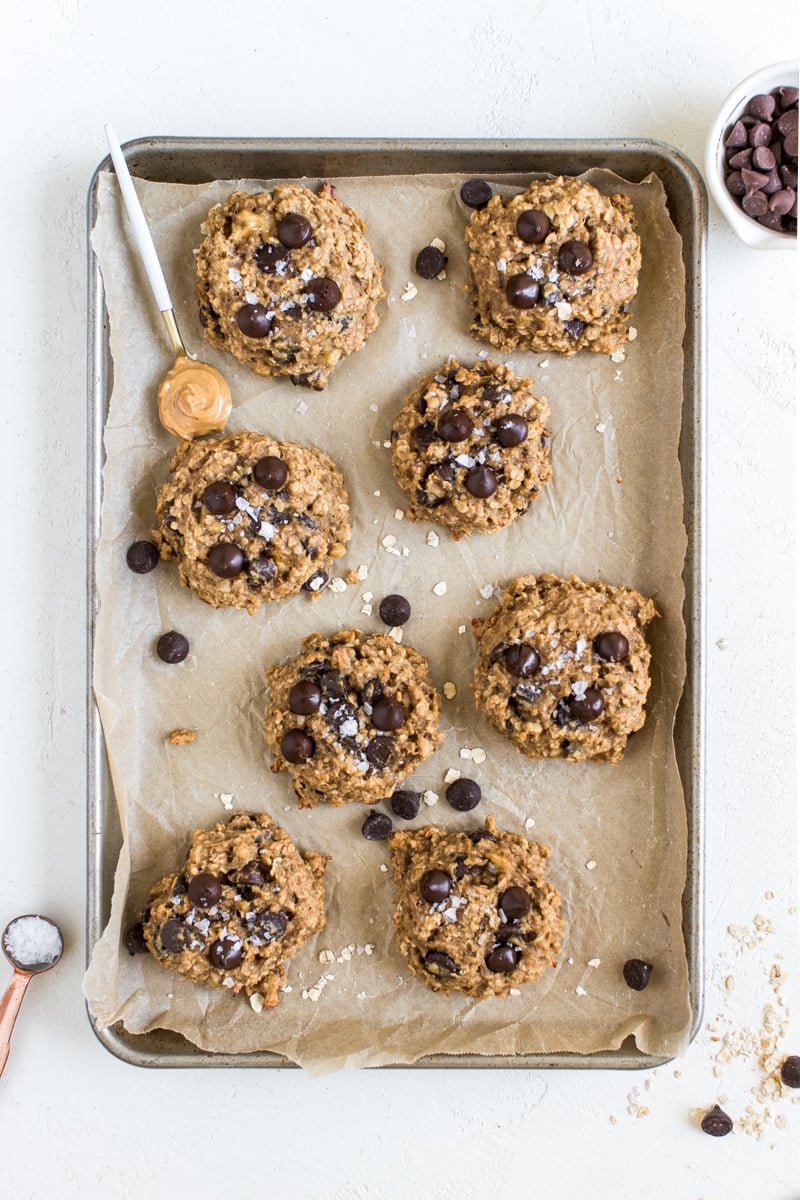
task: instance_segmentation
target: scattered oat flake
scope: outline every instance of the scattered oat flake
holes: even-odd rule
[[[250,1007],[254,1012],[259,1013],[263,1011],[264,1007],[264,998],[258,993],[252,993],[249,998]]]
[[[450,784],[461,777],[461,772],[450,767],[444,777],[444,781],[446,784]]]
[[[417,296],[417,288],[413,283],[409,281],[400,297],[402,302],[408,302]]]
[[[438,801],[439,797],[437,793],[431,789],[426,789],[422,794],[422,799],[425,804],[429,806],[435,805]]]
[[[520,989],[511,987],[509,990],[509,995],[514,996],[518,996],[521,994]]]
[[[392,627],[388,632],[388,636],[392,638],[397,644],[401,644],[403,639],[403,632],[402,628],[398,626],[399,627]]]
[[[606,428],[605,423],[601,422],[595,426],[595,430],[599,433],[604,433]]]
[[[524,823],[526,829],[530,829],[534,827],[535,823],[534,819],[531,817],[526,818]]]
[[[598,958],[593,958],[588,961],[588,966],[594,968],[598,968],[602,961]]]
[[[443,255],[446,250],[446,243],[441,239],[436,237],[431,240],[430,245],[439,250]]]
[[[586,990],[579,984],[575,989],[576,995],[582,996],[587,995]]]
[[[446,681],[443,686],[443,691],[444,695],[447,699],[451,699],[455,698],[457,691],[456,685],[451,681]]]
[[[431,589],[436,596],[440,597],[445,595],[447,591],[447,586],[446,581],[440,581]]]
[[[638,335],[638,331],[636,327],[631,326],[628,330],[627,335],[627,340],[631,342],[636,340]]]
[[[369,569],[367,564],[361,564],[357,569],[356,574],[358,579],[362,581],[366,579],[368,575]]]
[[[475,764],[481,764],[486,761],[487,756],[485,750],[480,747],[474,747],[472,753],[472,759]]]
[[[549,367],[549,360],[545,359],[540,361],[538,365],[541,369],[545,369]]]
[[[397,508],[394,514],[396,520],[401,521],[405,518],[405,513],[403,509]]]
[[[614,382],[621,382],[623,378],[621,370],[615,370],[613,378]]]
[[[381,863],[379,867],[380,871],[384,873],[388,872],[388,868],[386,864],[385,863]]]
[[[586,870],[593,870],[596,868],[597,864],[595,860],[590,860],[585,863]]]
[[[234,799],[233,794],[224,793],[220,793],[219,796],[220,801],[223,807],[227,811],[231,811],[233,808],[233,801]]]
[[[381,541],[382,546],[387,549],[395,546],[397,540],[394,535],[388,534],[383,537]]]
[[[371,604],[367,603],[362,606],[360,611],[364,615],[371,616],[373,609]]]
[[[180,728],[171,731],[167,736],[167,742],[171,745],[180,745],[193,743],[196,737],[197,731],[193,729]]]
[[[429,530],[426,536],[426,545],[433,547],[437,547],[439,544],[439,535],[433,530]]]
[[[362,600],[366,603],[370,603],[374,600],[374,595],[371,591],[367,591],[362,594]]]
[[[324,949],[318,954],[319,963],[326,964],[333,962],[335,957],[334,953],[329,949]]]
[[[733,975],[729,975],[725,979],[724,983],[726,990],[731,991],[734,989],[736,981]]]
[[[625,361],[625,352],[623,348],[619,348],[610,355],[611,362],[616,363],[621,363]]]
[[[329,586],[332,591],[336,593],[344,593],[347,589],[347,584],[344,578],[340,577],[333,577],[330,582]]]

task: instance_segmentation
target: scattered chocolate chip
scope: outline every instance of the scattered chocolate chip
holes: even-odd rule
[[[411,607],[409,601],[403,596],[399,594],[390,594],[382,599],[379,606],[379,615],[382,622],[390,627],[402,626],[409,620],[411,613]]]
[[[513,886],[504,891],[499,898],[498,907],[507,921],[519,920],[529,912],[531,907],[531,898],[527,891],[519,886]]]
[[[492,468],[482,465],[476,465],[467,472],[465,479],[465,485],[470,494],[480,499],[486,499],[497,491],[498,483],[496,474]]]
[[[222,895],[222,883],[216,876],[207,872],[201,872],[190,879],[188,883],[188,896],[192,903],[202,908],[211,908],[219,901]]]
[[[280,753],[290,764],[297,765],[303,763],[312,757],[315,751],[315,743],[312,737],[300,729],[290,729],[283,735],[280,745]]]
[[[446,266],[447,259],[437,247],[429,245],[419,251],[415,261],[415,271],[422,278],[430,280],[436,278]]]
[[[528,421],[521,415],[510,413],[502,416],[495,422],[495,436],[500,445],[506,448],[514,447],[525,441],[528,435]]]
[[[528,309],[534,307],[540,297],[540,284],[528,274],[521,273],[512,276],[507,280],[505,292],[508,302],[513,306],[520,309]]]
[[[129,955],[134,956],[147,951],[147,945],[144,938],[144,927],[142,921],[137,921],[130,926],[127,930],[124,937],[124,943]]]
[[[312,233],[310,222],[303,216],[297,213],[289,213],[280,218],[277,224],[277,232],[279,239],[283,246],[291,249],[300,248],[310,240]]]
[[[544,241],[550,231],[551,225],[549,217],[542,210],[529,209],[522,212],[516,221],[516,230],[519,237],[528,244],[538,244]]]
[[[404,723],[407,715],[404,707],[401,702],[382,695],[375,703],[372,708],[371,719],[373,726],[382,731],[393,731],[401,727]]]
[[[392,743],[390,738],[378,736],[370,740],[367,744],[364,752],[367,759],[370,764],[377,769],[383,769],[388,763],[392,756]]]
[[[226,481],[216,481],[205,488],[203,495],[203,502],[208,510],[215,515],[223,515],[231,512],[235,509],[237,496],[233,485]]]
[[[629,643],[627,638],[618,631],[607,631],[597,636],[594,640],[593,646],[596,654],[605,661],[612,662],[620,662],[625,660],[629,653]]]
[[[626,983],[629,988],[636,991],[642,991],[647,987],[651,977],[653,966],[639,959],[630,959],[623,964],[623,975]]]
[[[246,559],[242,548],[235,543],[222,542],[216,544],[210,548],[206,560],[207,565],[214,574],[221,578],[229,579],[238,576],[244,568]]]
[[[388,839],[393,831],[393,822],[387,814],[373,812],[368,815],[362,824],[361,831],[363,837],[368,840],[380,841]]]
[[[492,188],[488,182],[477,179],[472,179],[467,181],[461,186],[460,195],[462,201],[466,206],[480,211],[487,206],[492,197]]]
[[[791,1055],[786,1058],[782,1064],[780,1073],[783,1083],[792,1088],[800,1088],[800,1056],[796,1055]]]
[[[576,720],[582,723],[588,723],[598,718],[604,710],[604,702],[602,694],[598,688],[589,685],[581,696],[571,695],[568,702],[570,715]]]
[[[447,801],[456,811],[465,812],[474,809],[481,800],[481,789],[477,782],[466,777],[462,777],[450,783],[446,790],[445,797]]]
[[[232,970],[241,964],[243,957],[243,945],[238,937],[227,936],[213,942],[209,948],[209,957],[213,965],[223,970]]]
[[[589,245],[578,240],[570,239],[560,247],[557,260],[559,268],[570,276],[578,276],[587,272],[593,264],[593,255]]]
[[[162,948],[169,953],[179,953],[185,946],[185,928],[182,921],[176,918],[170,918],[162,925],[159,936]]]
[[[189,643],[185,636],[175,631],[170,631],[160,636],[156,644],[156,654],[166,663],[179,663],[185,660],[189,652]]]
[[[419,890],[422,898],[432,904],[436,904],[446,900],[450,896],[452,889],[452,880],[447,873],[439,869],[431,869],[422,876],[419,883]]]
[[[437,431],[442,439],[449,443],[458,443],[467,440],[473,432],[474,427],[473,422],[467,413],[463,408],[448,406],[440,414],[437,423]]]
[[[254,464],[253,471],[254,478],[261,487],[268,491],[280,491],[286,482],[288,475],[288,467],[282,459],[276,456],[269,455],[260,459]]]
[[[500,943],[492,949],[486,957],[485,962],[488,970],[494,973],[508,974],[514,970],[521,956],[521,952],[518,947],[507,943]]]
[[[236,313],[236,321],[239,328],[245,336],[253,338],[264,338],[271,332],[275,317],[261,303],[243,305]]]
[[[159,561],[159,550],[152,542],[145,540],[139,540],[130,545],[126,554],[126,561],[130,570],[138,574],[148,573],[156,567]]]
[[[278,274],[283,272],[282,264],[287,264],[288,256],[284,247],[273,243],[264,243],[254,250],[254,257],[259,270],[269,274]]]
[[[540,657],[537,651],[532,646],[522,643],[509,647],[504,653],[504,663],[509,673],[517,677],[526,678],[534,674],[538,671],[540,663]]]
[[[733,1122],[730,1116],[721,1109],[719,1105],[715,1104],[705,1115],[701,1122],[701,1128],[704,1133],[714,1137],[720,1137],[725,1136],[731,1132],[733,1128]]]
[[[420,793],[410,790],[398,790],[390,797],[390,804],[393,812],[403,820],[413,820],[419,813],[422,801]]]
[[[423,963],[427,971],[435,975],[443,973],[452,975],[460,973],[459,969],[453,959],[448,955],[442,952],[433,950],[426,953]]]
[[[335,281],[327,277],[318,277],[310,280],[306,286],[306,293],[309,297],[308,306],[311,310],[318,312],[328,312],[334,309],[339,303],[341,299],[341,292]]]

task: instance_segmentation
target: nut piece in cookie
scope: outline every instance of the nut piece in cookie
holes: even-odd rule
[[[632,589],[585,581],[573,575],[564,580],[551,574],[518,577],[504,591],[494,612],[488,618],[471,622],[479,653],[473,684],[477,704],[492,724],[531,759],[562,758],[572,761],[591,760],[613,763],[621,761],[628,736],[643,726],[649,682],[650,651],[642,631],[657,614],[653,602]]]
[[[283,599],[303,589],[315,594],[327,581],[332,562],[343,556],[350,534],[348,498],[341,475],[332,460],[320,450],[245,431],[179,444],[170,463],[170,477],[160,490],[156,510],[160,525],[153,535],[163,559],[176,558],[182,584],[190,587],[202,600],[214,606],[243,608],[252,613],[267,601]]]
[[[239,813],[226,824],[194,832],[187,861],[179,870],[164,877],[151,889],[143,919],[144,946],[162,965],[200,984],[260,998],[252,1007],[275,1008],[286,979],[284,963],[325,926],[323,875],[329,858],[313,851],[300,854],[286,832],[264,814]]]
[[[301,808],[326,803],[337,806],[356,801],[372,804],[393,794],[419,764],[433,754],[443,738],[439,730],[440,701],[429,674],[428,661],[410,646],[397,643],[389,634],[366,635],[357,630],[345,630],[328,637],[315,633],[303,640],[301,654],[290,662],[267,670],[268,700],[264,722],[265,739],[274,756],[272,771],[288,770]]]
[[[481,360],[470,368],[451,358],[436,375],[426,379],[408,396],[392,427],[392,465],[397,482],[409,497],[407,516],[447,524],[454,538],[468,536],[475,530],[490,533],[508,524],[526,511],[552,476],[546,424],[550,412],[547,400],[534,394],[532,381],[518,377],[508,367]]]
[[[537,980],[548,966],[556,967],[563,931],[559,894],[545,876],[549,849],[518,835],[498,830],[491,816],[487,818],[485,828],[467,832],[449,832],[433,826],[395,833],[390,840],[392,870],[395,890],[393,921],[399,947],[413,974],[434,991],[458,991],[476,999],[507,995],[510,989]]]
[[[605,196],[591,185],[570,176],[532,182],[526,190],[508,199],[496,194],[483,209],[472,214],[466,232],[472,317],[471,334],[507,353],[517,349],[559,352],[569,356],[584,348],[608,355],[623,346],[627,338],[628,306],[636,294],[642,253],[631,200],[624,195]]]
[[[382,272],[364,235],[365,225],[358,215],[339,201],[328,184],[323,184],[317,193],[301,185],[281,185],[268,192],[252,194],[237,191],[211,209],[202,227],[203,239],[198,251],[196,291],[205,338],[263,376],[288,376],[292,382],[319,390],[325,387],[332,369],[347,355],[360,349],[378,324],[377,305],[384,295]]]

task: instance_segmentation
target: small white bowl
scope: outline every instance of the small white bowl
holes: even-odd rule
[[[790,60],[762,68],[746,78],[733,89],[723,103],[709,131],[705,149],[705,176],[710,191],[721,211],[741,240],[751,247],[758,249],[796,249],[797,239],[795,234],[769,230],[747,215],[727,190],[724,181],[724,138],[728,130],[743,113],[749,100],[756,95],[770,92],[781,86],[798,86],[798,60]]]

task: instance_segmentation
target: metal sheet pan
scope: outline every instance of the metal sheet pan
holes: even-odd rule
[[[154,181],[196,183],[228,178],[324,177],[427,173],[461,173],[474,176],[511,172],[577,174],[593,167],[606,167],[634,183],[654,172],[664,184],[670,215],[682,239],[686,273],[683,412],[680,451],[688,548],[684,569],[687,679],[675,726],[676,753],[687,805],[688,837],[687,873],[683,899],[683,929],[688,963],[693,1039],[702,1019],[704,978],[704,760],[705,712],[704,547],[704,304],[707,203],[704,184],[696,168],[673,147],[653,140],[491,140],[211,139],[155,137],[128,142],[123,149],[131,174]],[[92,684],[94,631],[98,600],[95,575],[95,554],[100,534],[104,427],[113,381],[102,277],[88,240],[88,486],[87,569],[87,781],[88,831],[87,956],[91,955],[110,913],[114,874],[122,836]],[[285,1067],[294,1065],[273,1053],[214,1054],[201,1050],[176,1033],[160,1030],[134,1036],[118,1025],[102,1031],[92,1025],[100,1041],[114,1055],[130,1064],[149,1067]],[[651,1068],[668,1060],[640,1052],[630,1037],[616,1051],[499,1056],[429,1055],[414,1067],[527,1068]],[[113,167],[107,157],[93,174],[88,195],[88,233],[96,220],[98,176]]]

